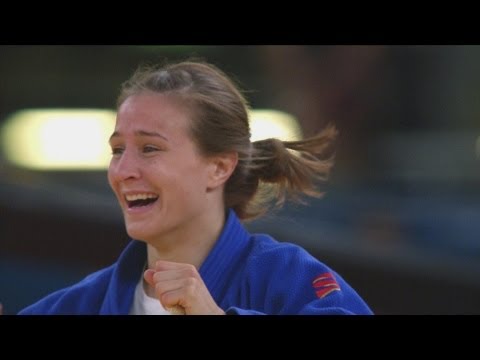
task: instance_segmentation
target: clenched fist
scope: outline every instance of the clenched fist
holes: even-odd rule
[[[145,271],[144,278],[149,285],[154,287],[156,296],[166,310],[175,313],[179,312],[178,307],[181,307],[186,315],[225,315],[225,313],[215,302],[195,267],[190,264],[185,264],[158,260],[155,265],[155,269],[149,269]]]

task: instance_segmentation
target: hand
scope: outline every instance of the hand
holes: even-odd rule
[[[145,270],[144,277],[148,284],[155,288],[155,294],[165,308],[169,308],[177,306],[184,308],[187,315],[225,315],[225,313],[215,302],[204,283],[197,270],[193,265],[164,261],[157,261],[154,269]]]

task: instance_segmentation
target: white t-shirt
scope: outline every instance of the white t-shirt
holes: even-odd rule
[[[149,297],[145,292],[143,284],[143,277],[142,275],[136,287],[132,306],[130,310],[129,315],[171,315],[171,313],[164,309],[160,301],[156,298]]]

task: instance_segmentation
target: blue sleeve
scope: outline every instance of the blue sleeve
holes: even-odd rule
[[[55,292],[50,294],[42,299],[31,305],[25,308],[18,313],[18,315],[48,315],[53,313],[52,310],[65,293],[69,290],[67,288]]]
[[[246,267],[246,283],[245,290],[249,300],[246,306],[232,307],[227,310],[227,314],[254,315],[264,314],[291,315],[323,315],[358,314],[369,315],[373,313],[368,306],[352,287],[339,275],[327,266],[316,259],[302,248],[292,244],[283,243],[276,246],[266,246],[253,256]]]
[[[241,308],[235,307],[230,307],[230,308],[226,310],[226,315],[265,315],[267,314],[258,311],[252,310],[246,310]]]
[[[103,301],[111,270],[109,267],[89,275],[79,282],[71,286],[52,293],[20,311],[17,315],[91,315],[98,314]]]

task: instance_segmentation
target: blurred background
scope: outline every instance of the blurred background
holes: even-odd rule
[[[2,46],[0,50],[0,299],[6,314],[13,314],[50,292],[78,281],[90,272],[113,263],[128,240],[117,203],[108,186],[105,169],[102,165],[67,168],[61,165],[34,163],[52,148],[53,156],[86,154],[108,138],[108,134],[120,85],[130,76],[139,63],[200,57],[215,64],[237,80],[254,109],[269,109],[286,114],[297,121],[304,136],[311,135],[333,122],[340,131],[335,166],[322,199],[308,201],[308,206],[291,205],[247,226],[253,231],[270,233],[279,240],[297,243],[341,274],[359,293],[377,314],[480,314],[480,46]],[[26,117],[36,111],[56,110],[58,119],[85,109],[98,109],[104,111],[91,128],[78,127],[78,123],[51,121],[49,125]]]

